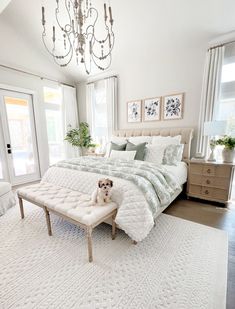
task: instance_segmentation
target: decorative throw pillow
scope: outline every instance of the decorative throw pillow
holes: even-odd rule
[[[111,142],[110,147],[110,154],[112,150],[121,151],[125,151],[126,149],[127,144],[126,143],[124,144],[118,144]]]
[[[107,149],[104,149],[105,155],[105,157],[109,157],[111,150],[111,142],[112,142],[118,145],[126,144],[127,142],[127,141],[126,137],[122,137],[112,136],[110,142],[107,143],[105,147]]]
[[[165,149],[163,159],[163,164],[170,165],[177,165],[182,159],[182,157],[184,146],[183,144],[177,145],[171,144],[173,145],[168,145]]]
[[[143,143],[136,145],[133,144],[128,141],[126,147],[126,151],[136,151],[135,160],[141,160],[143,161],[145,156],[146,144],[148,143]]]
[[[116,159],[133,160],[134,160],[136,153],[136,151],[124,151],[112,150],[110,154],[110,158]]]
[[[150,162],[156,164],[162,164],[164,153],[166,146],[164,145],[147,145],[146,148],[146,154],[144,160],[145,161]]]

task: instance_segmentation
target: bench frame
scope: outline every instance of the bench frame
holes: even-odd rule
[[[117,209],[115,209],[107,215],[103,217],[102,218],[91,225],[86,225],[67,216],[61,213],[46,206],[36,202],[19,194],[18,195],[21,218],[24,219],[25,215],[24,216],[24,211],[23,200],[25,200],[43,209],[45,213],[47,228],[49,237],[50,236],[52,236],[52,232],[50,216],[50,212],[64,219],[69,222],[78,226],[84,229],[86,232],[88,244],[88,254],[89,262],[93,262],[92,238],[92,233],[94,228],[106,220],[110,218],[112,219],[112,239],[114,240],[116,236],[116,227],[115,218],[117,213]]]

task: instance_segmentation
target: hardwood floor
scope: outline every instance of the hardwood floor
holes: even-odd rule
[[[226,208],[197,201],[184,199],[178,199],[169,206],[164,212],[164,213],[188,220],[220,229],[227,231],[229,236],[229,245],[228,268],[228,274],[227,297],[227,309],[235,309],[235,203],[231,204]]]

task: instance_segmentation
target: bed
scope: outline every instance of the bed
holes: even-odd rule
[[[148,162],[136,161],[113,160],[108,158],[86,157],[63,161],[49,168],[42,180],[42,181],[81,192],[85,194],[91,194],[96,186],[99,179],[107,176],[113,180],[114,184],[112,195],[112,200],[119,205],[116,220],[117,225],[127,233],[131,239],[138,242],[146,238],[153,227],[157,216],[164,211],[181,192],[183,186],[187,179],[187,161],[190,157],[190,152],[193,130],[190,128],[180,128],[172,129],[132,130],[121,130],[114,132],[115,136],[120,137],[147,136],[174,136],[181,135],[181,144],[184,144],[183,157],[183,161],[175,166],[159,166]]]

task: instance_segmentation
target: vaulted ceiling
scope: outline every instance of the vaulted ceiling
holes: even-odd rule
[[[121,64],[126,64],[134,58],[145,59],[145,54],[149,53],[151,57],[155,54],[158,55],[158,51],[165,46],[177,45],[186,40],[193,47],[209,41],[217,36],[230,31],[235,30],[235,20],[234,16],[235,8],[235,0],[229,0],[131,0],[112,0],[113,14],[115,22],[116,45],[115,45],[111,70],[116,72]],[[0,51],[0,61],[25,68],[35,71],[47,72],[48,74],[62,76],[62,74],[66,80],[79,81],[87,78],[86,74],[82,71],[73,63],[66,68],[61,68],[55,65],[51,57],[46,51],[42,43],[41,36],[42,29],[41,24],[41,5],[50,6],[55,4],[55,0],[12,0],[10,3],[0,15],[0,35],[1,45],[9,46],[9,49],[14,49],[14,53],[10,51]],[[1,0],[0,13],[9,0]],[[94,4],[102,5],[103,0],[93,0]],[[55,15],[51,14],[49,18],[53,19]],[[29,61],[29,52],[33,56]]]

